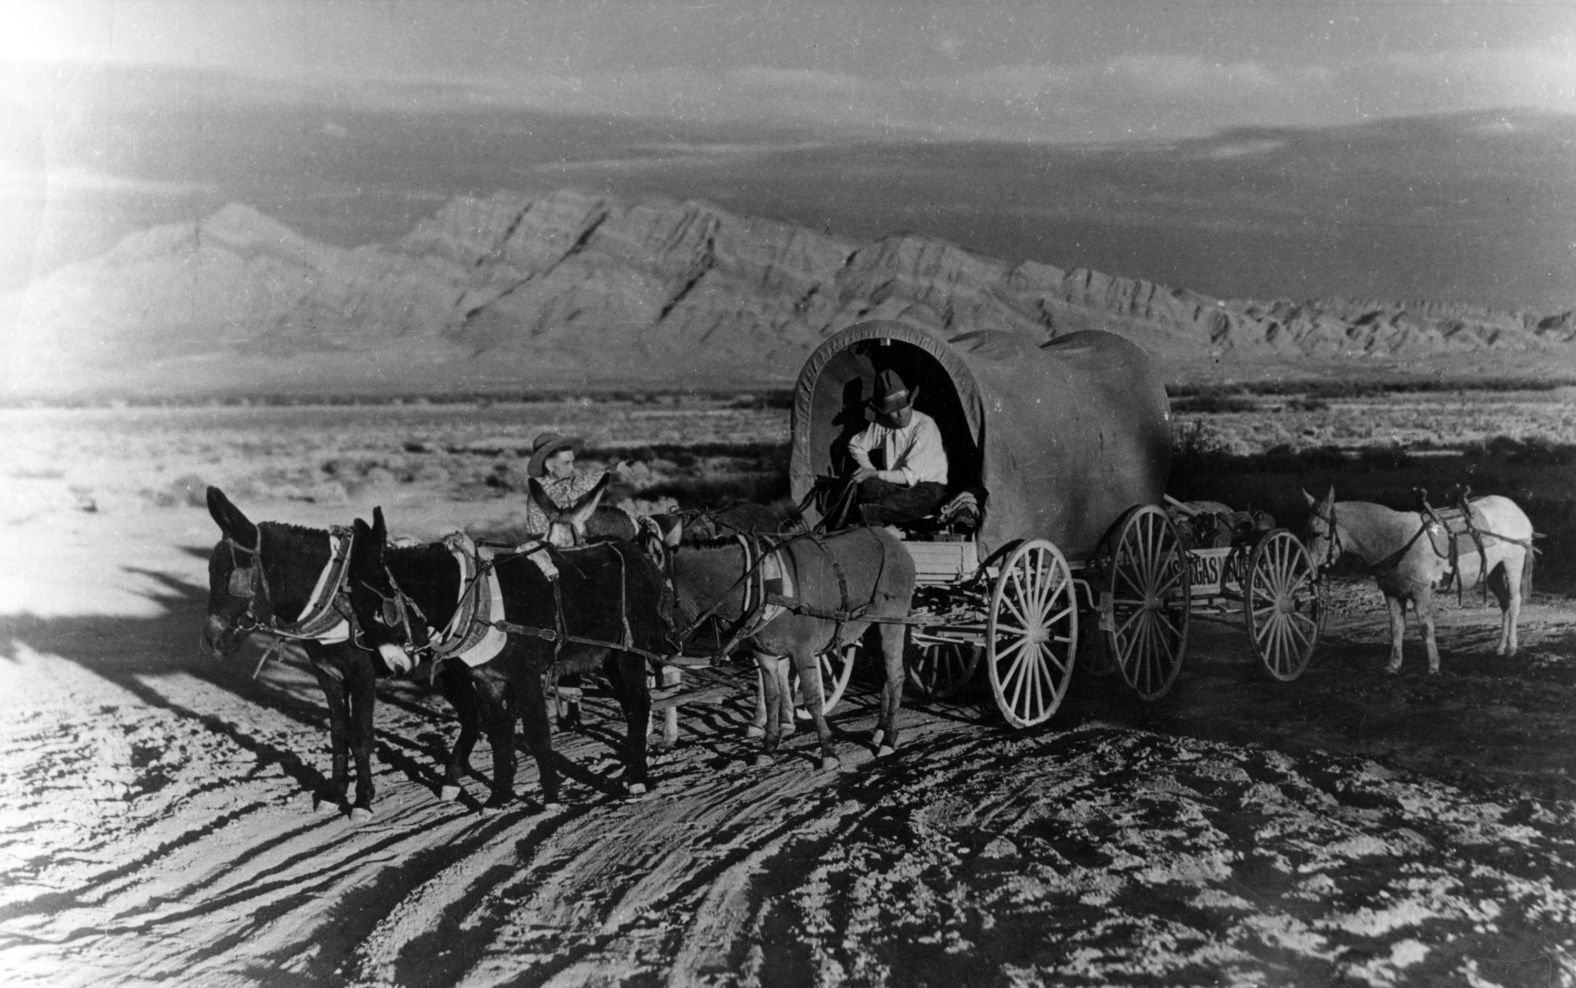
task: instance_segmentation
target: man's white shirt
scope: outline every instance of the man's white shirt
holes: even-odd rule
[[[910,487],[922,482],[948,483],[948,464],[939,428],[931,417],[915,410],[907,427],[897,428],[873,422],[849,441],[849,453],[859,467],[875,469],[871,454],[879,452],[885,467],[877,472],[880,479]]]

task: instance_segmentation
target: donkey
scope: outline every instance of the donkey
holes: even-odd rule
[[[539,770],[544,803],[551,809],[560,808],[560,775],[552,750],[544,687],[547,676],[600,669],[609,680],[625,717],[625,781],[630,795],[644,794],[648,785],[646,739],[651,702],[645,659],[672,655],[671,597],[656,565],[630,543],[609,542],[563,551],[544,542],[533,542],[482,561],[469,584],[448,548],[387,548],[382,511],[376,509],[372,527],[357,519],[349,567],[350,606],[367,642],[391,663],[409,663],[412,653],[433,648],[432,629],[449,629],[461,637],[481,629],[454,627],[466,593],[480,593],[482,580],[503,611],[489,615],[487,626],[504,634],[495,654],[439,659],[440,669],[479,662],[471,671],[476,688],[511,728],[518,716]],[[515,754],[507,736],[490,733],[496,769],[488,807],[504,806],[514,799]]]
[[[901,622],[910,614],[916,578],[913,561],[897,537],[884,529],[861,527],[826,536],[806,534],[779,540],[748,536],[696,544],[684,543],[680,524],[666,534],[667,571],[673,586],[677,613],[692,629],[713,615],[732,625],[731,640],[750,644],[760,671],[765,711],[778,713],[788,706],[785,657],[790,658],[805,688],[805,699],[819,740],[823,771],[841,766],[823,711],[819,655],[860,640],[872,623],[878,624],[886,675],[879,719],[871,741],[883,757],[898,748],[897,720],[905,675],[903,662],[906,628]],[[780,746],[783,717],[765,716],[763,745],[754,763],[768,765]]]
[[[329,711],[332,768],[327,791],[316,793],[315,806],[345,806],[351,757],[356,769],[355,798],[348,811],[353,820],[369,819],[375,791],[370,765],[377,679],[395,673],[373,653],[355,645],[353,632],[341,608],[348,534],[271,522],[254,523],[216,487],[207,488],[208,510],[223,534],[209,556],[209,600],[201,644],[204,653],[216,658],[231,658],[245,639],[255,634],[299,643],[324,693]],[[442,669],[439,681],[444,695],[460,714],[461,736],[454,752],[468,751],[475,738],[480,713],[467,668]],[[452,778],[460,769],[451,756],[446,775]]]
[[[1304,542],[1321,571],[1328,570],[1346,552],[1362,560],[1386,597],[1390,616],[1390,659],[1383,671],[1397,674],[1402,662],[1406,604],[1410,601],[1420,620],[1431,674],[1438,674],[1440,665],[1432,608],[1433,594],[1452,571],[1463,589],[1486,583],[1502,609],[1502,625],[1496,655],[1511,656],[1518,649],[1517,628],[1522,603],[1531,592],[1533,524],[1514,502],[1498,495],[1472,499],[1468,504],[1471,523],[1480,537],[1482,551],[1468,538],[1453,551],[1449,540],[1455,537],[1418,512],[1397,511],[1375,503],[1356,501],[1336,502],[1333,486],[1322,500],[1303,493],[1310,510]]]

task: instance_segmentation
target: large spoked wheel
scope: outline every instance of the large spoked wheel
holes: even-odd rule
[[[1254,649],[1268,674],[1276,680],[1288,682],[1296,679],[1306,667],[1316,647],[1325,615],[1324,590],[1311,559],[1300,541],[1285,529],[1274,529],[1259,540],[1252,552],[1244,585],[1247,626]]]
[[[829,715],[845,693],[861,646],[858,641],[845,646],[842,650],[824,653],[819,657],[823,703],[823,715]],[[809,719],[809,714],[798,675],[790,666],[790,686],[795,702],[795,715],[800,719]]]
[[[905,654],[907,681],[926,699],[945,700],[954,698],[969,684],[977,669],[982,651],[980,646],[958,642],[943,642],[927,645],[909,644]]]
[[[1104,622],[1108,648],[1125,680],[1144,700],[1157,700],[1169,691],[1179,672],[1185,655],[1191,614],[1188,574],[1179,535],[1174,524],[1159,507],[1145,505],[1132,510],[1122,522],[1109,554],[1107,580],[1109,599],[1101,603],[1109,611]]]
[[[1071,678],[1077,641],[1078,612],[1071,572],[1066,560],[1051,542],[1035,539],[1021,544],[1005,558],[991,595],[986,642],[986,657],[990,683],[999,709],[1012,726],[1027,727],[1043,723],[1056,712]]]

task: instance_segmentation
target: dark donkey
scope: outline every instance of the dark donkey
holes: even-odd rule
[[[881,755],[890,754],[898,745],[897,719],[905,676],[903,654],[915,583],[914,562],[897,537],[884,529],[860,527],[829,535],[804,534],[778,539],[747,535],[696,544],[684,543],[680,525],[666,534],[667,569],[673,585],[679,617],[692,628],[715,616],[730,626],[731,641],[748,643],[760,668],[766,718],[764,742],[756,764],[768,763],[779,747],[788,699],[786,655],[805,684],[804,696],[820,742],[824,770],[840,766],[823,710],[819,655],[859,641],[873,622],[878,627],[885,670],[880,715],[872,740]]]
[[[375,790],[370,766],[376,679],[395,673],[374,653],[355,644],[343,598],[351,536],[348,530],[330,531],[273,522],[252,523],[216,486],[207,488],[207,505],[223,536],[209,557],[210,594],[201,647],[211,656],[226,658],[234,655],[241,643],[253,634],[295,642],[302,648],[324,693],[329,713],[333,766],[326,793],[317,793],[316,805],[345,805],[350,759],[355,759],[356,791],[350,814],[355,820],[369,818]],[[459,713],[462,727],[460,747],[465,748],[467,734],[474,740],[480,713],[467,668],[444,669],[439,679],[443,693]],[[451,757],[450,777],[458,770]]]
[[[559,806],[559,773],[553,756],[544,688],[547,675],[602,670],[612,686],[627,723],[623,753],[629,793],[644,793],[647,783],[646,741],[651,703],[646,661],[673,653],[669,594],[659,568],[632,544],[614,541],[563,551],[541,540],[479,558],[471,576],[463,576],[448,549],[385,547],[383,512],[376,510],[372,527],[357,519],[349,576],[351,608],[368,643],[393,662],[409,662],[411,654],[445,649],[445,640],[504,632],[494,654],[461,652],[476,656],[472,676],[477,690],[506,714],[501,721],[511,727],[517,715],[540,772],[544,803]],[[488,731],[494,747],[495,777],[489,807],[512,801],[515,757],[512,745]],[[466,600],[489,599],[487,618],[465,617]],[[441,658],[440,669],[465,664],[467,657]],[[430,636],[416,633],[418,623],[433,631]]]

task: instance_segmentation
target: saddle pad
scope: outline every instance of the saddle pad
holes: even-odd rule
[[[439,637],[442,644],[433,646],[433,654],[440,659],[456,658],[473,667],[484,664],[497,656],[507,642],[507,634],[491,625],[495,615],[501,617],[504,605],[499,581],[493,566],[482,564],[491,560],[493,553],[490,549],[476,547],[474,542],[462,533],[453,533],[444,540],[460,569],[460,600],[455,615]]]

